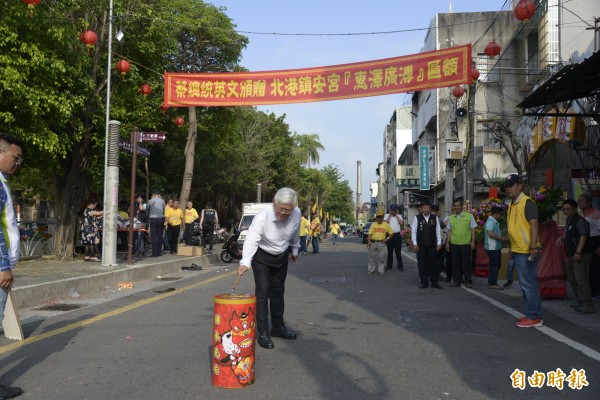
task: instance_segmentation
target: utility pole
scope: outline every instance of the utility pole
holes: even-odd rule
[[[474,151],[475,129],[475,104],[476,82],[472,82],[468,87],[468,126],[466,138],[467,142],[465,147],[467,154],[465,158],[464,177],[464,186],[465,184],[464,192],[465,196],[464,200],[472,206],[473,202],[474,184]]]

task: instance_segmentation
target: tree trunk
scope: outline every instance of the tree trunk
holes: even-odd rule
[[[74,256],[75,250],[75,236],[77,232],[79,218],[81,217],[81,206],[84,202],[89,188],[89,178],[85,170],[88,143],[80,143],[73,146],[74,150],[67,176],[56,178],[57,197],[55,214],[57,217],[57,223],[55,235],[54,254],[61,259],[68,259]]]
[[[188,107],[189,115],[188,136],[184,152],[185,158],[185,165],[182,186],[180,194],[180,206],[185,209],[185,207],[190,195],[195,159],[195,149],[197,138],[197,118],[196,107],[192,106]]]

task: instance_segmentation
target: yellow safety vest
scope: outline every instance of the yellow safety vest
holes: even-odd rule
[[[526,219],[525,212],[526,201],[531,199],[523,193],[517,201],[518,202],[510,202],[508,209],[508,232],[510,240],[510,247],[512,252],[523,254],[530,254],[530,247],[535,247],[540,244],[531,245],[531,223]]]

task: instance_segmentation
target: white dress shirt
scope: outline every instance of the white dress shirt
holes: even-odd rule
[[[301,212],[299,208],[295,207],[290,216],[284,221],[279,221],[275,215],[274,204],[262,210],[255,216],[247,234],[243,247],[242,259],[239,264],[251,268],[251,262],[259,246],[264,251],[270,254],[275,255],[283,253],[291,246],[293,256],[297,256],[300,248],[299,228],[301,216]]]
[[[403,221],[402,217],[397,213],[395,217],[390,214],[386,214],[384,217],[384,221],[388,223],[391,227],[394,233],[398,233],[402,230],[401,225]]]

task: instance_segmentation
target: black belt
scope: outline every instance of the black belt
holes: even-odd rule
[[[383,242],[383,240],[371,240],[371,242],[375,242],[375,243],[379,242]]]

